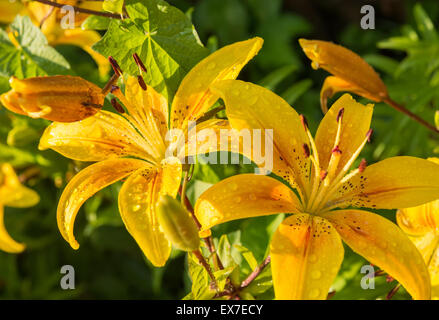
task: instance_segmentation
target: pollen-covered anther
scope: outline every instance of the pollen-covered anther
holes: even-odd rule
[[[320,180],[322,181],[327,177],[328,173],[329,172],[325,170],[321,170],[320,173]]]
[[[344,108],[341,108],[338,113],[336,118],[337,122],[340,122],[342,120],[344,113]]]
[[[365,170],[367,166],[367,162],[366,159],[363,158],[360,163],[358,169],[361,174],[364,170]]]
[[[115,99],[117,98],[112,98],[111,101],[112,106],[113,106],[116,111],[122,114],[126,112],[125,111],[121,104],[119,104],[117,100]]]
[[[146,72],[147,72],[147,70],[145,66],[136,52],[135,54],[134,52],[133,57],[134,59],[136,64],[138,65],[141,70],[141,71]]]
[[[145,91],[147,90],[147,87],[142,76],[140,75],[138,75],[137,78],[139,84],[141,88]]]
[[[304,143],[306,144],[303,144],[302,146],[304,153],[305,157],[308,158],[310,157],[310,150],[308,144]]]
[[[373,132],[373,129],[369,129],[369,130],[366,135],[367,140],[370,144],[371,141],[371,137]]]
[[[118,76],[122,76],[123,71],[122,70],[116,60],[115,60],[111,55],[108,59],[114,71]]]
[[[300,115],[300,119],[303,126],[306,131],[308,130],[308,124],[307,120],[304,115]]]
[[[336,146],[332,149],[332,153],[335,155],[340,155],[342,154],[342,150],[340,149],[338,145]]]

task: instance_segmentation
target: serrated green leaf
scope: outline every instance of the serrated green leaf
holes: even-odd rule
[[[93,49],[105,56],[113,56],[125,72],[134,75],[138,73],[138,68],[132,57],[134,53],[138,54],[148,70],[144,77],[145,81],[166,97],[170,102],[184,76],[192,67],[208,54],[208,50],[203,47],[191,22],[183,12],[161,0],[151,0],[146,2],[139,0],[132,0],[126,2],[126,9],[130,19],[118,20],[112,20],[104,37],[94,45]]]
[[[188,259],[189,275],[192,281],[192,289],[191,287],[192,298],[195,300],[205,300],[212,299],[217,292],[210,286],[210,279],[208,274],[206,270],[198,263],[197,259],[192,253],[188,254]]]
[[[108,27],[111,20],[111,19],[106,17],[93,15],[91,15],[82,23],[81,28],[84,30],[106,30]]]
[[[13,75],[19,78],[25,78],[35,76],[61,74],[65,74],[69,72],[70,66],[68,62],[53,48],[49,46],[46,38],[42,32],[31,21],[29,17],[25,16],[17,16],[10,26],[10,35],[14,42],[12,42],[6,31],[0,29],[0,76],[9,77]]]

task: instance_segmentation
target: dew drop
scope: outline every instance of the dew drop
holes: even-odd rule
[[[316,289],[312,289],[309,293],[309,297],[312,299],[316,299],[319,296],[320,292],[320,290],[315,288]]]
[[[311,278],[315,280],[320,279],[322,274],[321,271],[317,270],[313,270],[315,271],[312,271],[311,276]]]
[[[132,208],[133,211],[136,212],[140,210],[141,206],[142,205],[134,205]]]
[[[314,263],[317,261],[317,256],[315,254],[311,254],[308,258],[309,262]]]

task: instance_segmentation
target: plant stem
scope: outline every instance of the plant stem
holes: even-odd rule
[[[395,286],[386,296],[386,300],[391,300],[395,294],[396,294],[399,289],[401,285],[399,284]]]
[[[180,188],[179,192],[181,200],[182,205],[190,212],[193,219],[198,229],[201,230],[202,226],[201,224],[195,215],[193,207],[186,194],[186,190],[188,181],[188,175],[190,170],[186,170],[184,176],[183,184]],[[206,245],[211,255],[212,253],[214,266],[216,270],[223,270],[224,267],[217,253],[211,236],[207,236],[209,237],[202,238]]]
[[[398,111],[403,113],[419,123],[430,130],[436,133],[439,133],[439,130],[429,123],[403,106],[404,105],[399,104],[391,99],[389,98],[384,100],[384,102]]]
[[[217,288],[216,279],[209,264],[208,263],[205,259],[200,250],[199,249],[192,252],[194,254],[205,269],[209,275],[209,276],[214,283]]]
[[[215,108],[214,108],[207,112],[196,121],[196,124],[198,124],[205,121],[210,119],[218,113],[223,110],[225,110],[225,106],[223,105],[222,105]]]
[[[102,12],[74,6],[72,6],[74,10],[74,11],[88,14],[93,15],[106,17],[116,19],[121,19],[128,18],[127,16],[119,14],[115,14],[106,12]],[[65,4],[57,3],[53,1],[45,0],[31,0],[33,1],[59,8],[61,8],[65,6]]]
[[[250,285],[260,274],[264,269],[271,261],[271,257],[269,256],[267,256],[265,260],[241,283],[240,289],[242,289]]]

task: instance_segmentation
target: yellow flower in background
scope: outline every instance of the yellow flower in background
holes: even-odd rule
[[[299,39],[299,42],[304,52],[311,61],[314,69],[322,68],[334,75],[326,78],[322,87],[320,95],[322,110],[326,113],[328,109],[326,101],[336,93],[342,91],[350,91],[373,101],[378,102],[384,101],[389,98],[386,86],[372,67],[358,55],[350,50],[341,46],[327,41]]]
[[[169,257],[171,245],[161,229],[156,216],[156,204],[161,194],[176,197],[180,185],[182,169],[181,163],[178,159],[165,155],[170,143],[165,137],[170,129],[187,129],[189,121],[198,120],[220,96],[209,91],[209,85],[219,80],[236,78],[243,67],[260,49],[263,41],[259,37],[227,46],[215,52],[196,65],[186,76],[179,87],[171,107],[170,125],[168,125],[168,102],[151,87],[145,85],[142,78],[130,77],[125,81],[125,92],[115,85],[111,91],[121,103],[113,98],[112,103],[121,114],[104,111],[100,111],[85,120],[71,123],[54,122],[45,131],[40,142],[40,149],[50,148],[71,159],[98,162],[84,169],[73,178],[66,187],[59,202],[57,213],[58,226],[61,233],[74,249],[78,249],[79,245],[74,236],[73,231],[74,222],[79,209],[86,200],[104,187],[126,178],[119,193],[119,210],[126,227],[146,256],[156,266],[163,266]],[[214,119],[203,122],[199,127],[208,127],[216,130],[229,127],[227,121]],[[181,159],[190,154],[182,154]]]
[[[39,202],[39,197],[37,193],[21,184],[14,170],[10,164],[4,163],[0,165],[0,250],[10,253],[20,253],[25,249],[25,245],[17,242],[10,236],[5,227],[4,222],[4,206],[19,208],[25,208],[33,206]]]
[[[400,227],[409,237],[421,253],[428,268],[431,277],[432,295],[432,299],[439,299],[439,199],[419,206],[398,210],[397,215],[397,222]],[[439,158],[433,158],[429,160],[439,164]]]
[[[60,8],[56,8],[52,6],[32,1],[27,2],[23,4],[18,0],[12,3],[8,0],[0,0],[0,22],[7,23],[11,23],[17,14],[29,15],[34,24],[38,26],[47,38],[50,45],[54,46],[64,44],[78,46],[88,53],[95,61],[98,66],[100,75],[105,78],[110,68],[110,66],[106,58],[93,50],[91,46],[102,38],[98,32],[91,30],[81,30],[81,24],[89,15],[84,13],[76,12],[74,15],[74,24],[69,28],[63,27],[62,24],[63,17],[66,22],[72,22],[67,16],[68,12],[62,12]],[[102,11],[102,1],[59,0],[57,3],[79,7],[98,11]]]
[[[233,129],[259,129],[269,134],[268,129],[272,129],[273,155],[273,173],[282,178],[286,184],[267,176],[248,174],[237,175],[219,182],[200,196],[195,207],[195,213],[202,226],[202,230],[207,230],[218,224],[237,219],[280,213],[293,213],[283,221],[272,238],[270,249],[274,287],[276,299],[325,299],[342,262],[344,253],[342,240],[356,252],[384,270],[400,282],[415,299],[430,299],[430,285],[428,272],[420,254],[404,233],[392,222],[372,212],[349,208],[358,207],[389,209],[414,206],[439,198],[439,166],[433,162],[412,157],[392,157],[367,167],[363,160],[357,169],[349,171],[371,134],[370,128],[373,106],[358,103],[347,93],[335,103],[322,120],[314,140],[303,118],[280,97],[268,90],[254,84],[233,80],[214,83],[211,87],[225,102],[228,119]]]
[[[10,81],[11,90],[1,95],[0,96],[0,102],[9,110],[16,113],[29,116],[33,118],[42,118],[53,121],[64,122],[72,122],[84,119],[95,114],[102,108],[105,97],[100,88],[92,83],[76,76],[41,76],[20,80],[15,77],[11,77]]]

